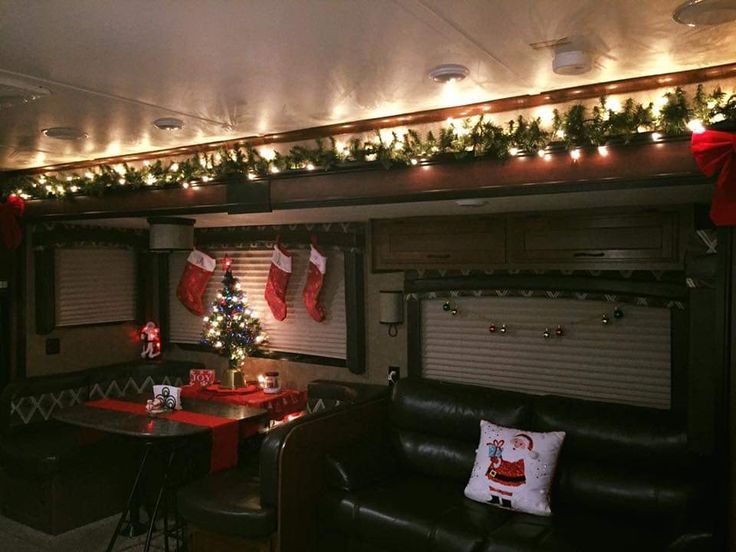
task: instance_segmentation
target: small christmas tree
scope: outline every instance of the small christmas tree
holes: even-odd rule
[[[210,316],[204,317],[202,343],[211,347],[220,355],[228,358],[230,370],[237,370],[240,363],[248,356],[263,349],[267,341],[267,336],[263,333],[260,322],[254,311],[249,306],[246,293],[242,290],[240,282],[232,273],[231,267],[232,259],[226,257],[223,261],[225,272],[222,282],[224,286],[213,302]]]

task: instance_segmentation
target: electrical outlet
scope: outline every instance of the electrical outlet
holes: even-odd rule
[[[47,338],[45,342],[45,350],[47,355],[55,355],[60,353],[60,338]]]

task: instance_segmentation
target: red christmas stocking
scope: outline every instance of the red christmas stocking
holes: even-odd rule
[[[204,315],[205,311],[202,301],[206,286],[213,274],[216,266],[216,260],[202,252],[197,250],[193,250],[188,257],[185,268],[178,285],[176,294],[181,303],[191,312],[196,315],[200,316]]]
[[[327,257],[319,251],[313,242],[311,249],[307,280],[303,292],[303,298],[305,306],[309,314],[315,321],[320,322],[325,319],[325,313],[324,309],[319,303],[319,295],[323,285],[326,268]]]
[[[285,319],[287,315],[286,292],[292,269],[292,258],[290,253],[277,240],[273,252],[271,264],[265,290],[265,298],[275,319],[281,321]]]

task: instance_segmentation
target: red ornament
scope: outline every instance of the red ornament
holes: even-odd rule
[[[161,355],[161,345],[160,330],[154,322],[149,321],[140,331],[140,337],[143,344],[143,349],[141,354],[141,358],[148,358],[152,359]]]
[[[555,335],[559,337],[562,337],[564,334],[564,329],[559,325],[558,324],[555,330]]]
[[[734,166],[734,157],[736,153],[736,135],[724,132],[707,130],[705,132],[693,133],[691,139],[691,150],[698,167],[706,176],[711,177],[719,173],[713,196],[710,214],[711,220],[717,225],[725,226],[730,225],[736,225],[736,170]]]
[[[10,194],[5,203],[0,204],[0,242],[9,250],[14,250],[18,248],[22,241],[22,231],[19,222],[19,218],[23,215],[25,206],[23,199],[14,194]]]
[[[488,329],[490,333],[495,333],[497,330],[497,328],[495,324],[493,323],[491,323]]]

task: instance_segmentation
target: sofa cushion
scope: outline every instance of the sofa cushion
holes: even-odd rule
[[[530,404],[533,397],[519,393],[419,379],[405,379],[394,386],[390,412],[397,452],[402,463],[409,470],[427,475],[466,480],[472,468],[480,432],[478,423],[482,418],[509,427],[528,427],[531,416]]]

